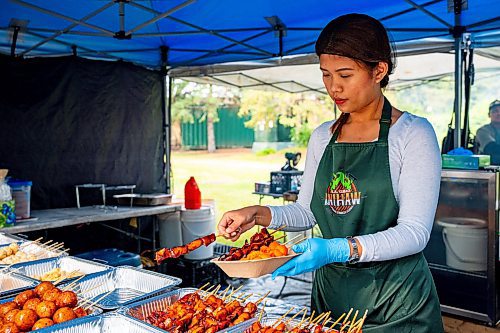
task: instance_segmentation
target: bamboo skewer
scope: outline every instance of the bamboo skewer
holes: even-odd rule
[[[305,307],[299,311],[294,315],[290,318],[285,321],[285,325],[287,325],[298,316],[301,312],[305,310],[306,312],[304,313],[307,313],[307,308]]]
[[[78,281],[82,279],[85,275],[82,275],[82,276],[72,282],[62,289],[62,291],[64,291],[68,290],[74,286],[75,286]]]
[[[104,282],[95,286],[85,290],[82,290],[78,293],[81,294],[85,294],[102,286],[106,284],[106,282]]]
[[[266,306],[266,302],[264,302],[264,304],[259,314],[258,318],[258,322],[260,322],[262,318],[264,311],[264,310]]]
[[[262,302],[266,297],[267,299],[267,297],[271,292],[272,291],[268,291],[265,295],[256,301],[255,304],[257,305]]]
[[[296,327],[298,327],[300,329],[302,325],[302,324],[305,320],[307,313],[307,309],[304,313],[304,314],[300,322],[299,323]]]
[[[253,297],[253,293],[251,293],[240,301],[242,302],[240,303],[245,303],[252,295]]]
[[[229,294],[227,298],[229,302],[230,299],[231,301],[232,296],[237,292],[244,286],[242,284],[241,286],[234,290]]]
[[[272,235],[277,232],[280,231],[286,227],[286,225],[283,225],[281,226],[270,233],[270,235]]]
[[[356,310],[356,311],[351,322],[353,323],[350,327],[348,331],[348,333],[352,333],[352,331],[354,323],[356,323],[356,318],[359,312],[359,310]]]
[[[203,289],[209,285],[210,285],[210,282],[205,283],[204,285],[197,289],[198,292],[203,290]]]
[[[303,237],[298,240],[294,241],[295,242],[288,244],[291,246],[289,247],[296,245],[300,243],[308,238],[309,237],[305,236]]]
[[[108,292],[103,295],[97,299],[97,300],[90,304],[86,307],[83,309],[86,311],[99,302],[113,292],[115,290],[112,290]]]
[[[345,318],[344,317],[344,321],[341,323],[343,324],[347,321],[349,317],[353,310],[353,308],[350,308],[350,309]]]
[[[303,236],[300,234],[298,235],[297,235],[284,243],[283,244],[285,245],[292,242],[293,240],[298,239],[296,238]]]
[[[312,321],[313,316],[314,318],[315,310],[313,310],[311,316],[309,318],[309,324],[306,325],[306,327],[310,325]]]
[[[335,326],[343,319],[346,314],[347,313],[343,313],[330,327],[330,329],[334,329]]]
[[[225,298],[227,293],[231,287],[232,286],[228,285],[223,294],[221,290],[220,298],[224,301],[225,301]]]
[[[343,333],[344,328],[348,325],[349,325],[351,321],[347,321],[346,323],[343,323],[340,329],[340,333]]]
[[[281,323],[282,319],[288,315],[294,308],[295,310],[295,308],[293,305],[289,310],[284,313],[280,318],[278,318],[272,326],[274,328]]]

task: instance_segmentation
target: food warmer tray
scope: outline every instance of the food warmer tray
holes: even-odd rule
[[[78,280],[72,288],[76,293],[82,293],[83,297],[87,298],[91,297],[95,300],[102,298],[95,305],[106,310],[111,310],[127,304],[160,294],[180,284],[182,280],[178,278],[129,266],[119,266],[110,270],[90,275]],[[110,292],[105,298],[101,297]]]
[[[112,269],[112,267],[107,265],[71,256],[64,257],[60,257],[44,259],[21,263],[12,265],[10,269],[13,270],[22,275],[27,276],[38,281],[41,281],[34,276],[40,276],[56,268],[59,268],[67,273],[79,270],[81,274],[72,278],[68,278],[61,281],[62,282],[70,281],[80,277],[82,275],[88,275]]]
[[[132,318],[146,324],[150,328],[158,329],[162,332],[166,331],[150,324],[145,321],[148,316],[154,311],[164,309],[179,299],[188,294],[199,290],[195,288],[180,288],[164,294],[125,306],[118,310],[118,312],[123,314],[128,317]],[[243,332],[252,325],[251,324],[257,320],[256,318],[262,309],[259,307],[255,317],[248,320],[235,326],[218,331],[219,332]]]

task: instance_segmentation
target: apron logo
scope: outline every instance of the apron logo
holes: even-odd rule
[[[340,215],[344,215],[350,212],[355,205],[359,205],[361,200],[361,192],[358,191],[354,182],[353,178],[341,171],[334,173],[331,181],[327,189],[325,197],[325,206],[329,206],[333,212]]]

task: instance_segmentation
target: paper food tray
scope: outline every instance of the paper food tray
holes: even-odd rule
[[[199,289],[193,288],[180,288],[164,294],[129,305],[120,309],[119,312],[129,317],[139,320],[152,328],[159,329],[159,328],[146,322],[146,318],[153,312],[159,310],[163,310],[179,299],[186,295],[197,291]],[[252,318],[248,320],[232,327],[221,330],[218,332],[244,332],[257,318]],[[261,310],[260,307],[257,311],[256,317]],[[160,329],[163,333],[165,330]]]
[[[163,292],[179,284],[183,281],[178,278],[141,269],[129,266],[119,266],[110,270],[90,275],[85,277],[78,281],[72,289],[77,293],[81,293],[84,298],[90,298],[96,300],[105,294],[111,291],[111,293],[96,303],[96,306],[108,310],[115,309],[121,306],[147,298]]]
[[[112,269],[113,267],[106,265],[70,256],[66,257],[60,257],[44,259],[33,261],[16,264],[11,266],[11,269],[22,275],[27,276],[36,280],[39,281],[36,277],[44,274],[56,268],[59,268],[68,273],[79,270],[79,275],[66,279],[60,282],[65,282],[73,280],[82,275],[88,275]]]
[[[66,322],[57,325],[57,328],[54,326],[35,331],[38,333],[46,333],[50,332],[55,333],[102,333],[144,333],[148,332],[159,333],[163,331],[159,330],[153,329],[150,326],[133,319],[127,317],[115,312],[113,312],[102,315],[90,317],[89,316]]]
[[[39,283],[35,280],[15,273],[4,271],[6,272],[0,273],[0,297],[8,296],[23,291],[27,289],[33,288]]]
[[[220,261],[217,258],[210,260],[215,264],[221,268],[229,277],[240,278],[256,278],[274,272],[278,268],[294,257],[299,255],[290,250],[290,254],[284,256],[253,260],[225,261]]]
[[[268,316],[263,316],[259,322],[264,326],[271,326],[275,324],[277,320],[281,319],[281,316],[270,315]],[[300,319],[294,319],[287,323],[287,330],[291,330],[295,327],[300,324]],[[329,325],[328,324],[323,328],[322,332],[329,333],[339,333],[339,331],[335,329],[328,328],[334,323],[330,320]],[[247,327],[245,331],[237,330],[231,330],[226,333],[250,333],[251,331],[250,327]],[[289,313],[289,317],[282,318],[281,322],[287,322],[287,320],[297,312],[301,310],[296,308],[296,312]],[[343,332],[347,332],[349,326],[346,327],[348,328],[344,328]],[[311,325],[312,329],[318,325]],[[337,327],[340,328],[340,324],[337,324]],[[302,324],[302,328],[307,325]],[[301,313],[298,317],[302,317]],[[315,330],[311,329],[310,331],[312,332]]]

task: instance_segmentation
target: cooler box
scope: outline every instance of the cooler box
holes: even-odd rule
[[[15,208],[16,220],[26,219],[30,218],[30,202],[32,182],[30,181],[14,180],[10,180],[6,183],[12,188],[12,196],[15,203]]]
[[[103,249],[77,254],[76,257],[89,260],[107,264],[111,266],[121,266],[125,265],[142,268],[142,266],[139,254],[128,252],[123,251],[115,248],[106,248],[108,249]]]

